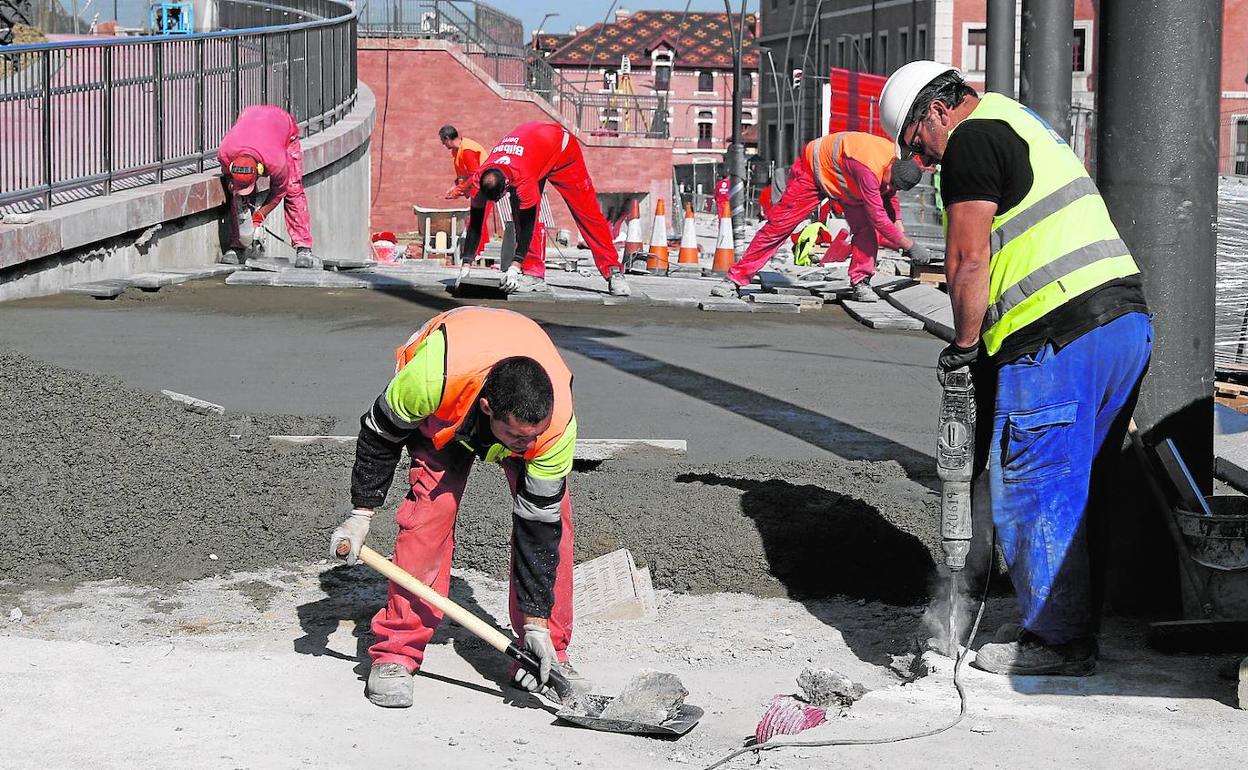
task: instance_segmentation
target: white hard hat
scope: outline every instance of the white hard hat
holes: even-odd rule
[[[883,88],[880,98],[880,115],[883,128],[896,142],[900,151],[901,135],[918,94],[935,79],[947,73],[953,72],[961,75],[960,71],[953,67],[930,60],[918,60],[904,65],[894,72],[888,79]]]

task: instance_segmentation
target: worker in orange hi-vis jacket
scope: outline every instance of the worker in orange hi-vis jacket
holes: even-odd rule
[[[472,177],[486,157],[486,153],[482,145],[472,139],[460,135],[456,127],[452,125],[444,125],[439,131],[439,138],[443,146],[450,151],[455,175],[455,182],[444,194],[445,199],[467,198]],[[490,240],[488,224],[492,206],[487,206],[483,222],[480,240],[474,256],[479,256]]]

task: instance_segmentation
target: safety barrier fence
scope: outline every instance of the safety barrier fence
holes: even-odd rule
[[[292,0],[285,7],[252,0],[223,0],[218,6],[220,31],[200,34],[67,41],[0,48],[0,211],[43,209],[216,167],[216,148],[242,108],[256,104],[275,104],[289,111],[307,134],[318,132],[340,120],[353,106],[356,93],[356,14],[348,5],[330,0]]]

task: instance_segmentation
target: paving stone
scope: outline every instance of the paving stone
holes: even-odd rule
[[[99,281],[74,284],[64,289],[63,293],[91,296],[98,299],[113,299],[120,295],[130,286],[129,282],[123,279],[108,279]]]
[[[702,300],[697,297],[650,297],[650,305],[657,307],[667,307],[697,309]]]
[[[231,274],[226,278],[225,283],[229,285],[264,286],[272,286],[277,273],[259,271],[238,271]]]
[[[751,310],[756,313],[783,313],[794,314],[801,312],[801,306],[797,303],[753,303]]]
[[[811,289],[800,286],[772,286],[767,290],[771,293],[781,295],[804,297],[812,296]]]
[[[948,341],[953,340],[953,312],[949,296],[930,284],[907,280],[877,289],[881,296],[892,305],[902,311],[922,321],[926,329],[935,336]]]
[[[555,303],[557,300],[552,291],[520,292],[506,295],[506,298],[509,303],[517,303],[521,304],[530,303]]]
[[[145,291],[155,291],[164,286],[178,284],[191,280],[192,276],[184,273],[158,271],[138,274],[125,279],[132,285]]]
[[[920,330],[924,328],[923,322],[901,312],[882,300],[871,303],[866,303],[849,300],[842,300],[841,304],[854,319],[871,328],[877,329]]]
[[[577,288],[560,286],[551,286],[551,292],[557,302],[565,303],[601,304],[606,295],[601,292]]]
[[[245,267],[252,270],[256,270],[272,272],[293,268],[293,264],[290,260],[281,258],[250,258],[245,261]]]
[[[650,304],[650,299],[647,293],[634,286],[630,296],[621,296],[605,295],[602,300],[602,304],[607,306],[628,305],[646,305]]]
[[[748,298],[749,301],[761,304],[784,305],[797,305],[800,301],[796,296],[785,294],[780,294],[751,292]]]
[[[746,302],[738,299],[724,298],[706,298],[699,301],[699,309],[706,311],[731,312],[752,312],[753,308]]]
[[[322,265],[324,269],[332,271],[353,270],[367,268],[375,266],[376,262],[371,260],[347,259],[343,258],[322,258]]]
[[[240,266],[234,265],[217,263],[203,266],[185,267],[174,269],[167,271],[188,275],[193,280],[223,276],[227,276],[240,270]]]

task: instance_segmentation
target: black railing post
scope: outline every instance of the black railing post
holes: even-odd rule
[[[165,162],[164,153],[163,130],[163,43],[158,42],[153,44],[153,74],[154,78],[153,95],[154,154],[157,165],[156,173],[157,183],[164,182],[163,175]]]
[[[292,76],[293,68],[293,54],[291,44],[292,36],[290,30],[284,33],[285,39],[286,61],[285,103],[284,107],[287,112],[293,115],[293,80]]]
[[[311,93],[309,81],[310,67],[309,58],[310,60],[309,30],[305,28],[303,32],[304,90],[304,119],[308,124],[305,128],[305,133],[310,127],[311,112],[310,97]]]
[[[241,101],[241,81],[239,69],[240,57],[240,43],[238,35],[230,38],[231,44],[232,84],[231,92],[232,104],[232,114],[231,125],[236,120],[242,108]]]
[[[50,209],[52,202],[53,176],[51,109],[51,81],[52,59],[50,50],[45,50],[43,54],[42,91],[42,126],[43,166],[45,190],[44,195],[44,209]]]
[[[205,48],[206,42],[203,38],[195,40],[195,117],[194,122],[196,134],[195,141],[195,146],[197,157],[197,171],[203,173],[205,165],[205,108],[204,104],[205,96]]]
[[[263,34],[260,36],[261,46],[261,102],[267,104],[269,93],[268,81],[269,67],[269,48],[268,44],[269,38],[269,34]]]
[[[327,124],[326,76],[332,71],[332,65],[328,65],[325,53],[325,27],[317,27],[319,53],[318,70],[318,77],[320,89],[320,127],[323,131]]]
[[[103,187],[105,195],[112,195],[113,169],[113,131],[114,109],[113,100],[114,96],[113,87],[113,46],[105,46],[102,51],[102,69],[104,90],[103,99],[103,122],[101,135],[104,171],[105,175]]]

